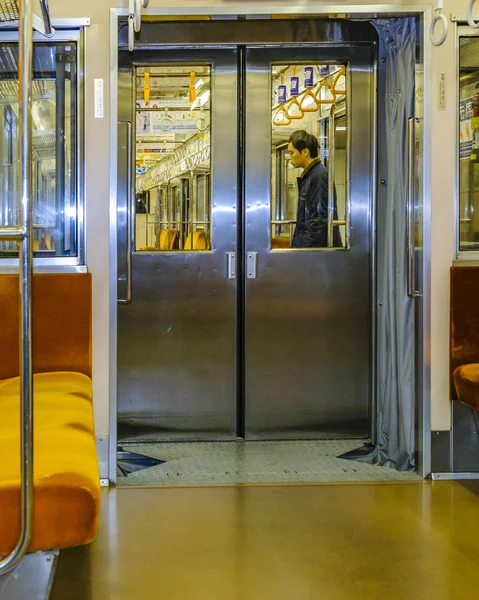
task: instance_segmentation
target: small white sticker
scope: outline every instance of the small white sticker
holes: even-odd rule
[[[438,75],[438,111],[446,111],[446,76],[445,72],[440,72]]]
[[[94,79],[94,91],[95,113],[95,118],[100,119],[104,117],[104,79]]]

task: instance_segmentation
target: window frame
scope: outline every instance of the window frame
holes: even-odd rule
[[[456,97],[455,118],[455,149],[456,153],[455,168],[454,218],[454,244],[455,260],[460,261],[464,260],[469,261],[479,261],[479,250],[461,250],[460,247],[460,152],[459,144],[460,124],[460,42],[461,38],[479,38],[479,30],[475,30],[471,27],[456,24],[456,42],[455,46],[456,56],[455,99]]]
[[[346,149],[346,165],[348,178],[347,180],[345,204],[346,204],[345,217],[345,238],[341,247],[334,247],[282,248],[272,248],[272,241],[273,201],[273,189],[271,185],[270,194],[271,201],[270,214],[269,243],[269,252],[274,254],[312,252],[348,252],[351,248],[351,197],[349,181],[349,175],[351,168],[351,116],[349,108],[351,105],[351,73],[349,61],[344,63],[330,60],[313,63],[316,65],[337,67],[342,66],[346,67],[345,79],[346,93],[344,96],[344,101],[338,103],[340,107],[340,114],[334,116],[346,116],[347,124]],[[270,97],[273,98],[273,82],[272,73],[274,66],[283,65],[285,61],[272,61],[269,66],[270,74],[269,89]],[[294,62],[294,66],[308,66],[313,64],[311,61],[299,60]],[[269,164],[270,173],[273,173],[273,161],[271,152]],[[329,117],[323,117],[319,116],[316,120],[318,124],[322,121],[327,121]],[[273,126],[270,129],[270,145],[273,149],[272,138],[273,140]],[[329,170],[329,160],[327,169]]]
[[[77,155],[76,166],[77,221],[76,225],[77,233],[77,251],[76,256],[41,257],[33,257],[33,265],[36,272],[86,272],[86,239],[85,181],[86,177],[85,150],[85,115],[84,100],[85,78],[85,36],[83,28],[75,29],[56,30],[53,37],[48,38],[37,32],[33,32],[33,43],[51,44],[72,42],[76,44],[77,78],[77,88],[76,151]],[[19,258],[0,258],[0,273],[19,272]],[[18,30],[13,31],[0,31],[0,43],[18,43]]]
[[[209,67],[210,88],[211,92],[210,98],[209,153],[208,187],[209,191],[209,204],[208,208],[209,218],[208,226],[210,245],[209,250],[181,249],[167,250],[153,249],[143,250],[137,249],[136,200],[133,204],[130,217],[132,221],[132,253],[141,255],[150,254],[154,255],[179,254],[212,254],[214,250],[214,242],[215,230],[214,226],[213,193],[214,151],[212,142],[213,137],[215,106],[215,63],[206,61],[177,61],[162,61],[160,66],[166,68],[173,68],[184,67],[190,69],[197,67]],[[137,101],[136,88],[137,69],[147,69],[153,64],[142,61],[132,61],[133,79],[131,94],[134,118],[132,116],[132,136],[136,154],[138,144],[137,139],[137,112],[136,105]],[[135,163],[133,168],[132,187],[131,193],[135,199],[138,193],[144,193],[155,188],[159,189],[164,182],[154,184],[146,190],[142,187],[141,192],[137,190],[138,176]],[[155,177],[150,172],[150,177]]]

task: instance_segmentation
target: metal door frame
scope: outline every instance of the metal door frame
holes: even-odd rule
[[[423,258],[421,266],[423,284],[422,313],[423,320],[422,343],[423,358],[421,372],[421,401],[417,403],[416,445],[418,449],[418,472],[423,478],[431,473],[431,387],[430,374],[431,364],[430,355],[431,321],[430,307],[431,301],[431,171],[432,115],[432,45],[422,42],[425,104],[424,108],[423,137],[424,156],[422,188],[423,202]],[[116,431],[117,409],[116,361],[117,338],[117,229],[116,217],[117,185],[117,112],[118,20],[128,16],[128,8],[110,8],[110,226],[110,300],[109,323],[110,330],[109,411],[109,443],[108,472],[111,483],[116,483],[116,461],[117,439]],[[307,6],[270,6],[266,5],[246,7],[212,7],[188,8],[187,13],[191,18],[209,17],[213,19],[235,18],[238,14],[247,18],[276,15],[286,18],[289,14],[293,20],[296,16],[309,17],[339,14],[351,19],[364,20],[395,16],[413,16],[419,19],[423,40],[427,39],[433,11],[430,5],[410,5],[398,6],[393,4],[375,5],[352,5],[341,4],[330,6],[315,5]],[[171,6],[170,7],[145,9],[144,15],[146,20],[150,17],[185,20],[185,7]]]

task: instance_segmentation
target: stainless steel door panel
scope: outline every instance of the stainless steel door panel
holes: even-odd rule
[[[203,252],[134,252],[132,256],[132,299],[130,304],[118,306],[118,401],[119,439],[176,439],[230,439],[236,436],[236,280],[227,276],[227,252],[236,252],[237,206],[237,93],[236,50],[184,50],[174,48],[147,53],[133,53],[131,61],[143,64],[213,64],[211,165],[212,171],[212,250]]]
[[[371,221],[374,184],[372,163],[373,105],[373,54],[370,47],[338,48],[252,48],[247,50],[246,65],[246,224],[246,254],[257,252],[257,278],[246,278],[245,341],[246,436],[250,439],[271,439],[368,436],[370,431],[372,328]],[[350,250],[322,250],[270,251],[271,171],[271,138],[270,63],[289,64],[304,61],[329,61],[349,62],[350,84],[349,108],[350,112]]]
[[[226,279],[224,255],[220,262],[214,254],[198,257],[191,254],[180,256],[174,254],[162,255],[133,253],[132,266],[132,301],[129,306],[119,306],[118,357],[119,381],[119,416],[121,437],[148,439],[221,439],[236,436],[236,330],[235,309],[236,295],[235,282]]]

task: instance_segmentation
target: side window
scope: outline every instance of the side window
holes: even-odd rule
[[[272,102],[272,187],[271,250],[328,249],[344,249],[349,247],[348,145],[347,76],[347,64],[310,64],[286,65],[272,65],[271,72]]]
[[[32,172],[33,243],[34,257],[46,260],[63,258],[74,259],[77,264],[81,261],[82,233],[81,229],[83,206],[80,193],[79,126],[79,110],[78,41],[35,42],[33,56],[32,119],[33,137]],[[18,85],[18,44],[14,42],[0,42],[0,225],[15,225],[18,218],[18,130],[19,126]],[[16,243],[4,242],[0,244],[0,259],[15,259],[18,255]]]
[[[459,197],[458,226],[459,252],[479,251],[479,37],[460,36],[459,41],[459,181]]]
[[[210,65],[176,65],[168,66],[136,67],[136,155],[135,214],[135,252],[185,251],[190,252],[211,250],[211,233],[210,144],[212,89],[212,69]]]

